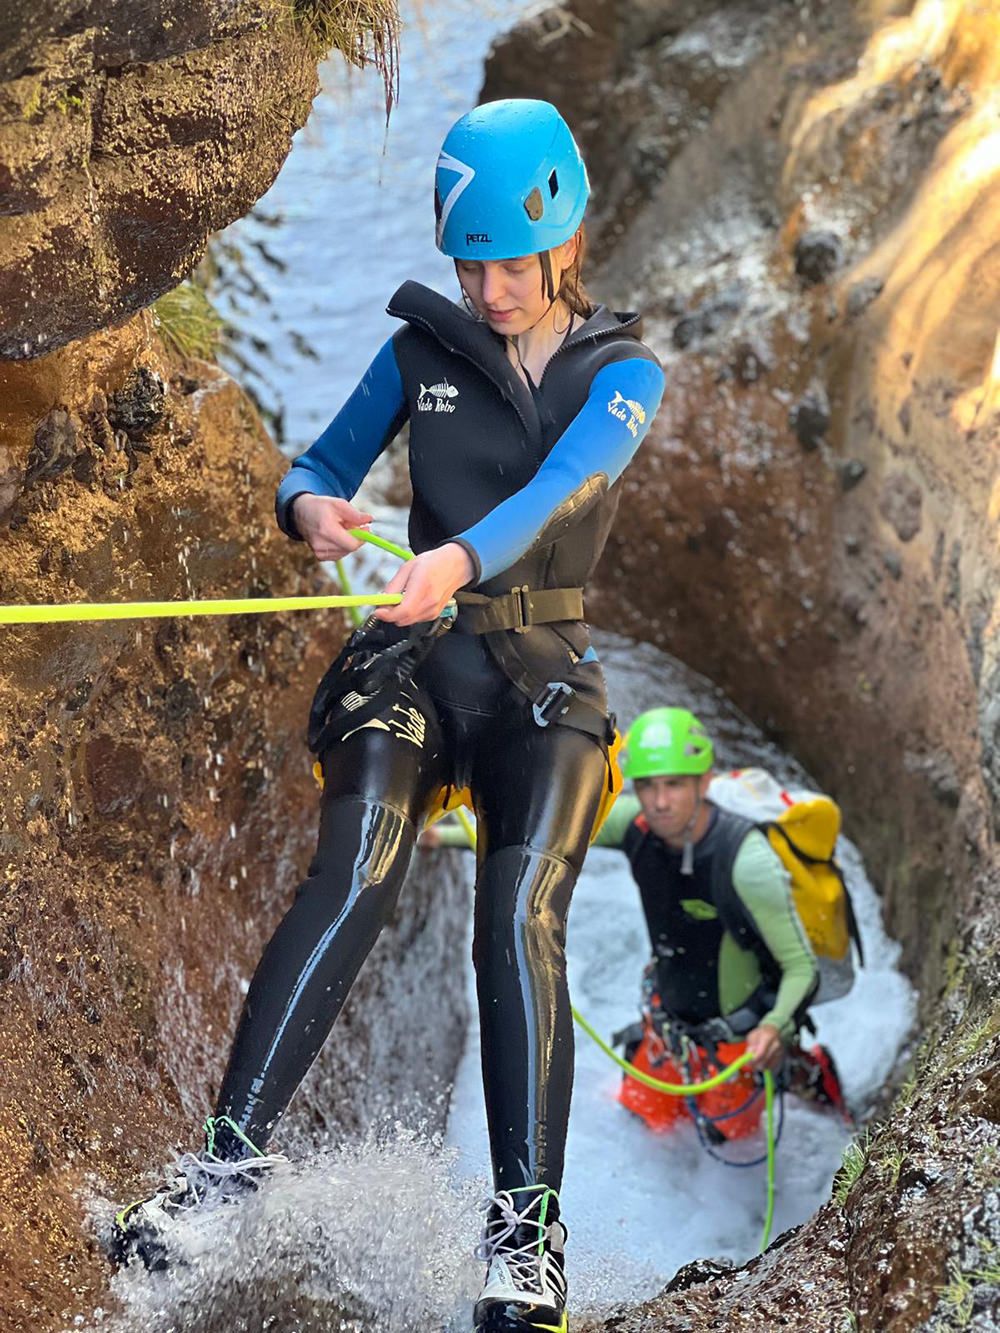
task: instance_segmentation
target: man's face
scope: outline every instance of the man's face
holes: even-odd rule
[[[634,788],[651,830],[664,841],[683,841],[685,831],[693,818],[699,801],[707,789],[709,778],[707,774],[703,776],[656,776],[634,780]]]

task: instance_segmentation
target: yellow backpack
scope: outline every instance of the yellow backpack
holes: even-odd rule
[[[863,964],[863,951],[850,895],[834,851],[841,826],[841,810],[831,798],[820,793],[786,789],[763,769],[747,769],[721,775],[712,780],[708,795],[712,802],[752,821],[765,835],[791,877],[793,902],[818,960],[821,982],[813,1004],[839,998],[850,990],[854,979],[852,944],[857,948],[858,962]]]

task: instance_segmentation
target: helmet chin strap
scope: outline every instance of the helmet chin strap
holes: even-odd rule
[[[519,338],[535,329],[550,314],[559,298],[559,294],[555,291],[554,278],[550,253],[542,250],[538,255],[543,281],[543,290],[547,300],[545,308],[536,320],[519,334],[509,335],[502,335],[507,343],[512,346],[520,367],[524,369],[519,346]],[[456,260],[455,263],[456,274],[466,305],[472,305],[462,284]],[[571,310],[569,323],[563,335],[572,331],[575,318]]]
[[[680,871],[682,875],[691,876],[694,872],[694,844],[692,836],[699,817],[703,802],[700,785],[694,811],[690,819],[683,829],[684,841]]]
[[[548,303],[540,316],[526,329],[519,334],[511,335],[504,335],[507,342],[513,349],[519,365],[527,376],[527,372],[521,356],[519,342],[520,337],[536,328],[552,311],[559,298],[559,294],[554,291],[554,281],[550,253],[542,250],[538,256],[543,278],[543,287]],[[575,314],[570,310],[570,317],[566,329],[562,331],[562,336],[566,336],[572,331],[575,320]],[[553,322],[553,331],[559,333]]]

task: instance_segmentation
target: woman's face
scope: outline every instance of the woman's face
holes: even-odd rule
[[[549,306],[541,264],[538,254],[508,260],[456,261],[457,272],[463,289],[477,311],[494,331],[510,337],[523,333],[538,323],[545,314]],[[554,286],[558,292],[563,272],[572,262],[576,246],[575,238],[550,253]]]

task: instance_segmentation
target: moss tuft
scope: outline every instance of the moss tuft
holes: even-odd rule
[[[997,1261],[997,1251],[995,1246],[985,1243],[982,1248],[985,1261],[979,1267],[963,1269],[957,1259],[953,1258],[948,1265],[949,1282],[938,1290],[942,1298],[943,1313],[949,1321],[949,1328],[964,1329],[970,1327],[975,1307],[976,1289],[982,1287],[993,1289],[1000,1288],[1000,1265]]]
[[[842,1208],[849,1193],[862,1174],[867,1164],[870,1146],[870,1134],[866,1130],[863,1135],[848,1145],[844,1153],[841,1165],[834,1179],[832,1198]]]

